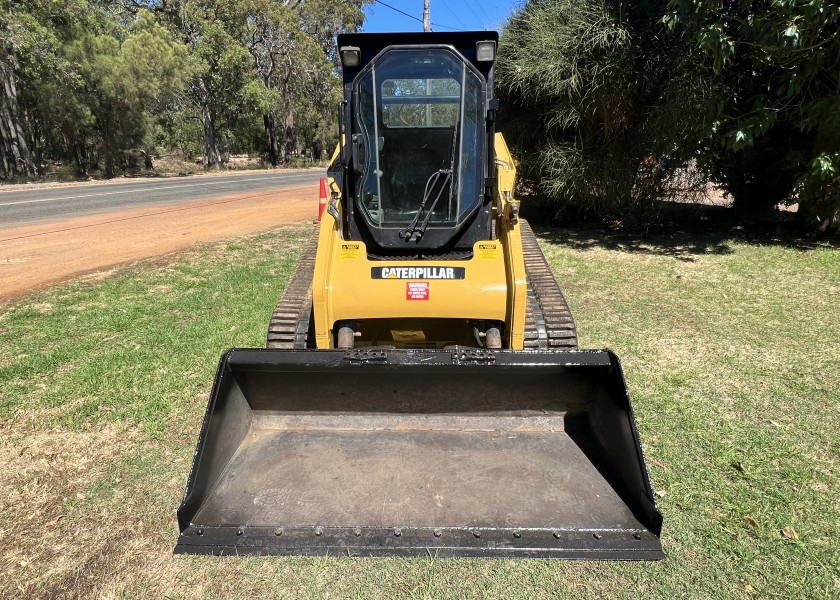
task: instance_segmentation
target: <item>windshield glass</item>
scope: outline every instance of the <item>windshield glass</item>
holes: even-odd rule
[[[470,69],[456,53],[447,49],[394,49],[381,56],[356,82],[356,118],[360,131],[358,142],[359,204],[368,221],[376,227],[403,227],[417,220],[418,212],[429,227],[456,227],[480,204],[481,181],[483,166],[480,156],[484,124],[483,82],[479,74]]]

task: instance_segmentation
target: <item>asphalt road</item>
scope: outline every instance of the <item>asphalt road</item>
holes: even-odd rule
[[[267,172],[252,174],[153,179],[123,183],[112,182],[47,188],[0,191],[0,227],[142,207],[178,203],[178,202],[274,189],[281,189],[308,184],[317,185],[318,178],[324,174],[318,170],[290,172]]]

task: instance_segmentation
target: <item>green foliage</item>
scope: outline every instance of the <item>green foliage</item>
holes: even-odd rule
[[[40,170],[53,158],[74,163],[79,176],[102,167],[107,177],[129,165],[137,153],[147,156],[147,168],[153,154],[176,151],[189,157],[204,155],[206,164],[221,166],[228,153],[260,153],[277,162],[279,147],[287,161],[301,153],[318,158],[336,142],[335,107],[341,97],[336,65],[335,34],[358,29],[363,20],[365,0],[0,0],[0,77],[15,94],[11,99],[0,93],[1,115],[9,115],[0,132],[0,177],[6,177],[7,163],[15,167],[28,148]]]
[[[151,113],[159,109],[166,98],[182,85],[190,72],[186,69],[186,48],[175,41],[169,31],[155,22],[154,15],[142,10],[127,31],[123,41],[108,33],[82,35],[68,46],[65,51],[68,59],[78,66],[78,73],[84,83],[78,94],[92,111],[97,129],[101,137],[107,177],[114,176],[113,160],[117,151],[143,145]]]
[[[334,112],[340,97],[340,85],[334,66],[335,34],[358,28],[363,20],[362,6],[366,1],[309,0],[298,2],[278,2],[267,0],[216,0],[209,2],[180,0],[181,10],[172,25],[186,34],[191,53],[200,65],[188,90],[189,101],[171,108],[182,116],[169,118],[181,122],[192,120],[203,122],[203,135],[208,163],[215,163],[208,157],[217,152],[258,152],[274,164],[290,161],[293,155],[308,150],[318,155],[335,143]],[[324,135],[326,123],[330,123],[329,134]]]
[[[748,208],[768,208],[781,200],[801,202],[803,214],[819,218],[825,227],[840,214],[840,181],[836,170],[840,139],[840,8],[835,0],[773,0],[762,2],[711,3],[700,0],[671,0],[664,20],[672,29],[683,31],[694,38],[706,65],[710,66],[709,85],[716,90],[715,102],[710,105],[712,120],[706,138],[705,166],[734,196],[736,203]]]
[[[28,143],[41,159],[46,155],[75,161],[79,174],[84,174],[103,157],[107,176],[113,176],[117,161],[122,161],[121,151],[147,148],[152,117],[184,83],[190,71],[185,48],[151,11],[142,10],[118,22],[114,20],[107,3],[95,3],[88,0],[48,1],[25,0],[5,7],[9,25],[6,46],[13,64],[22,112],[20,125],[28,134]]]
[[[656,199],[678,192],[685,181],[673,169],[685,165],[696,178],[687,183],[715,182],[733,197],[736,209],[768,210],[780,203],[799,203],[802,217],[825,228],[840,226],[840,39],[840,6],[833,0],[767,0],[760,2],[709,2],[705,0],[675,0],[647,2],[628,0],[531,0],[509,20],[500,45],[497,82],[505,104],[505,130],[523,164],[522,171],[561,208],[570,205],[610,218],[646,211]]]
[[[686,112],[697,112],[704,102],[701,79],[689,69],[693,49],[657,21],[658,3],[640,5],[596,0],[541,0],[528,2],[507,24],[499,48],[496,82],[503,103],[501,127],[522,163],[522,174],[562,207],[594,213],[601,217],[628,220],[647,217],[654,208],[654,201],[675,190],[675,172],[692,154],[680,141],[693,136],[698,124],[684,118]]]

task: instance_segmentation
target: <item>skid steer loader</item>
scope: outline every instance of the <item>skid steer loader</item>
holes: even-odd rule
[[[345,97],[339,113],[340,144],[328,173],[331,201],[269,323],[266,349],[231,349],[221,357],[179,514],[180,535],[174,552],[196,554],[322,554],[661,559],[661,524],[619,360],[609,350],[578,350],[574,320],[514,196],[515,164],[494,125],[493,64],[498,37],[492,32],[339,35]]]

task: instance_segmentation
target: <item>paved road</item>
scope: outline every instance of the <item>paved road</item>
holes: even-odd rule
[[[107,272],[112,266],[150,257],[161,256],[191,247],[197,242],[207,242],[269,231],[285,225],[312,221],[318,210],[318,180],[321,170],[290,172],[269,172],[85,184],[31,189],[7,188],[0,192],[0,302],[52,283],[91,273]]]
[[[318,178],[324,174],[319,170],[233,175],[154,179],[139,182],[117,183],[113,182],[48,188],[0,191],[0,228],[47,220],[52,220],[150,206],[274,189],[284,189],[308,184],[317,185]]]

